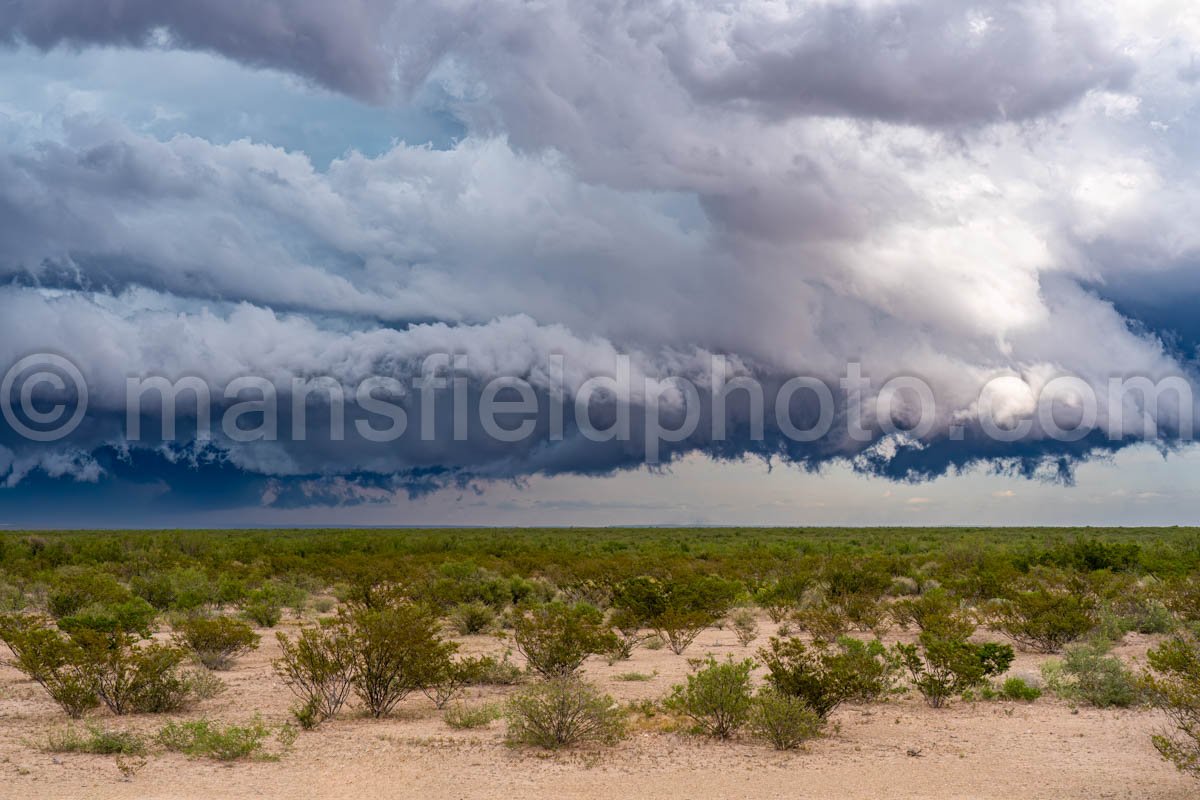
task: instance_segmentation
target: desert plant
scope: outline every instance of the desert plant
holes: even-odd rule
[[[1094,628],[1098,622],[1094,600],[1070,589],[1048,585],[1039,584],[1031,588],[1013,592],[993,605],[988,623],[1023,647],[1042,653],[1057,653],[1066,645],[1081,638]]]
[[[747,609],[741,609],[730,615],[730,624],[740,645],[744,647],[749,646],[758,636],[758,624],[752,612]]]
[[[1151,670],[1143,677],[1143,686],[1151,703],[1165,713],[1173,728],[1154,735],[1152,742],[1161,755],[1182,770],[1200,779],[1200,638],[1192,635],[1174,637],[1148,652],[1147,659]]]
[[[468,657],[456,659],[446,658],[434,666],[434,670],[421,689],[424,694],[434,703],[436,708],[442,709],[467,686],[478,684],[480,677],[489,666],[481,657]]]
[[[698,731],[715,738],[726,739],[744,725],[749,716],[752,699],[751,672],[755,666],[753,659],[736,662],[731,657],[722,663],[709,656],[694,673],[688,675],[686,684],[676,685],[666,702],[667,707],[690,718]]]
[[[515,620],[513,636],[517,649],[526,659],[531,669],[548,678],[563,677],[574,673],[590,655],[605,653],[613,649],[618,639],[604,623],[603,615],[593,607],[585,604],[571,606],[561,603],[551,603],[523,611]]]
[[[892,618],[903,628],[914,626],[920,631],[934,631],[939,636],[956,639],[965,639],[973,633],[975,628],[974,621],[968,613],[962,609],[958,600],[945,589],[935,588],[917,597],[906,598],[898,601],[891,606]]]
[[[269,585],[247,592],[239,607],[244,617],[258,626],[264,628],[274,628],[282,620],[283,596],[277,587]]]
[[[511,660],[511,650],[506,650],[500,658],[489,655],[480,656],[476,658],[477,664],[472,684],[482,686],[511,686],[521,683],[526,677],[525,671]]]
[[[806,631],[818,642],[835,642],[850,630],[851,622],[841,606],[823,601],[803,605],[793,613],[791,619],[800,629]]]
[[[303,727],[310,728],[336,716],[348,697],[352,687],[354,665],[349,634],[343,625],[335,625],[302,628],[294,640],[282,632],[276,633],[282,655],[273,662],[274,670],[302,703],[295,714]]]
[[[1137,682],[1130,670],[1117,658],[1107,655],[1107,642],[1097,641],[1076,644],[1065,649],[1061,660],[1053,659],[1042,665],[1042,673],[1048,688],[1064,699],[1080,701],[1099,708],[1116,707],[1127,707],[1136,704],[1140,698]]]
[[[10,665],[40,685],[68,716],[74,719],[81,718],[85,712],[99,705],[94,679],[83,650],[78,643],[41,619],[32,616],[11,614],[0,617],[0,637],[13,655]]]
[[[246,725],[221,725],[206,719],[187,722],[172,722],[162,728],[156,738],[159,744],[169,751],[180,752],[191,757],[202,757],[222,761],[246,759],[273,760],[279,756],[267,752],[265,748],[268,741],[274,736],[284,751],[289,747],[294,739],[294,730],[287,727],[273,729],[257,718]]]
[[[835,643],[818,642],[808,645],[796,638],[786,639],[772,638],[768,647],[759,651],[760,658],[768,670],[768,681],[778,692],[800,698],[823,719],[838,706],[846,701],[876,699],[892,691],[898,666],[893,655],[877,640],[866,643],[844,637]]]
[[[919,644],[897,644],[896,650],[901,662],[910,674],[913,684],[931,707],[941,708],[950,697],[984,684],[988,677],[1002,673],[1011,665],[1014,655],[1011,646],[991,643],[975,644],[959,639],[940,636],[931,629],[920,634]]]
[[[1029,683],[1021,677],[1014,676],[1008,678],[1001,684],[997,694],[1004,699],[1023,702],[1032,702],[1041,697],[1042,693],[1040,688]]]
[[[409,602],[379,608],[362,608],[348,612],[344,618],[348,629],[353,689],[370,714],[377,718],[385,716],[410,693],[433,683],[457,646],[442,640],[438,634],[439,625],[436,615],[427,608]]]
[[[443,719],[450,727],[458,729],[472,729],[484,727],[502,717],[504,713],[501,705],[494,703],[470,706],[460,703],[456,703],[445,708]]]
[[[484,633],[493,627],[496,621],[496,613],[490,606],[478,601],[466,603],[461,603],[457,605],[450,611],[448,619],[451,628],[460,636],[473,635]]]
[[[227,617],[212,617],[190,616],[174,624],[176,643],[194,653],[205,667],[215,670],[224,670],[230,667],[234,659],[257,648],[260,638],[246,623]]]
[[[192,686],[183,668],[188,655],[185,649],[159,642],[141,642],[131,634],[102,635],[90,633],[74,637],[83,651],[85,668],[89,672],[96,695],[114,714],[170,712],[186,707],[192,700]]]
[[[506,738],[511,743],[554,749],[592,743],[613,744],[625,734],[623,714],[611,697],[602,694],[592,685],[574,677],[560,677],[541,682],[519,692],[509,700],[506,712],[508,727]]]
[[[134,732],[110,730],[89,724],[83,732],[74,726],[49,734],[43,749],[48,752],[61,753],[85,753],[99,755],[127,755],[134,756],[143,755],[146,751],[146,742]]]
[[[704,629],[718,622],[726,613],[741,590],[740,584],[711,576],[703,576],[663,581],[643,576],[622,581],[613,590],[614,607],[628,612],[640,627],[652,630],[678,655],[683,653]]]
[[[811,584],[811,578],[806,575],[789,575],[760,587],[753,595],[754,602],[766,612],[771,621],[777,624],[786,619],[790,612],[799,607],[807,590]]]
[[[781,751],[794,749],[806,741],[819,736],[824,726],[824,720],[799,697],[784,694],[769,686],[761,689],[755,697],[750,711],[749,726],[755,736],[769,743],[776,749]]]
[[[630,609],[614,609],[609,618],[609,626],[615,633],[614,645],[604,654],[607,658],[610,665],[618,661],[629,660],[638,645],[646,642],[647,636],[641,628],[641,622],[636,615]]]

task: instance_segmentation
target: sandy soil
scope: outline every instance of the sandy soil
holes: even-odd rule
[[[549,754],[508,748],[502,743],[503,721],[473,732],[452,730],[422,695],[408,698],[396,718],[376,722],[351,711],[344,718],[298,737],[290,753],[279,762],[242,762],[230,766],[168,754],[154,754],[130,781],[123,778],[112,757],[42,752],[37,745],[65,719],[36,686],[10,668],[0,666],[0,798],[139,798],[420,798],[426,800],[473,798],[992,798],[1198,798],[1200,786],[1157,757],[1148,736],[1162,721],[1153,711],[1077,709],[1045,697],[1033,704],[962,702],[934,711],[913,695],[867,707],[846,707],[834,712],[831,735],[785,755],[752,741],[717,743],[682,734],[640,730],[616,748]],[[292,697],[269,668],[277,649],[272,632],[264,632],[262,648],[222,675],[229,690],[180,718],[208,717],[228,722],[249,720],[257,712],[266,722],[286,722]],[[602,660],[589,662],[586,674],[621,701],[660,697],[688,671],[686,657],[639,648],[632,660],[609,667]],[[763,621],[764,637],[743,649],[728,631],[707,630],[686,655],[752,655],[772,626]],[[165,722],[162,715],[118,718],[98,713],[93,717],[108,727],[153,733]],[[505,646],[492,636],[463,640],[465,652],[501,651]],[[1134,663],[1151,643],[1146,637],[1131,636],[1118,652]],[[1020,653],[1012,672],[1036,674],[1041,657]],[[467,703],[501,699],[503,690],[473,691]],[[616,676],[633,671],[655,675],[650,681],[622,681]]]

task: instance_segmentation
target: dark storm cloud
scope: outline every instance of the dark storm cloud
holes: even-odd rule
[[[369,100],[380,101],[390,92],[391,62],[381,35],[395,3],[390,0],[270,0],[203,0],[123,0],[116,2],[89,0],[6,0],[0,4],[0,41],[26,42],[44,50],[58,46],[103,45],[141,47],[157,43],[180,48],[212,51],[250,65],[289,71],[327,87]],[[160,31],[167,35],[165,43],[155,40]]]
[[[68,440],[41,446],[0,434],[0,498],[47,497],[55,484],[97,502],[123,490],[154,509],[387,502],[393,495],[554,474],[605,475],[645,464],[638,397],[630,441],[591,442],[569,425],[562,441],[549,440],[545,420],[528,440],[509,445],[481,435],[377,443],[312,436],[267,443],[128,443],[123,432],[126,376],[198,376],[219,391],[240,375],[268,378],[286,401],[292,380],[326,375],[348,388],[375,374],[408,381],[430,353],[466,354],[472,404],[489,378],[520,376],[546,398],[551,359],[565,356],[570,389],[631,355],[635,386],[676,374],[705,383],[711,354],[725,354],[771,390],[792,375],[814,375],[833,387],[852,361],[875,381],[906,374],[926,380],[939,406],[931,431],[916,442],[875,431],[863,442],[835,434],[810,444],[790,441],[772,421],[758,441],[736,417],[726,438],[713,438],[706,415],[692,436],[663,446],[663,462],[699,452],[720,460],[756,457],[816,471],[833,462],[906,482],[985,465],[1027,476],[1067,480],[1074,463],[1133,441],[1108,439],[1109,430],[1148,414],[1173,443],[1185,408],[1104,407],[1095,436],[1076,443],[1053,441],[1036,430],[1020,442],[997,443],[979,435],[979,388],[998,374],[1031,388],[1068,374],[1099,390],[1112,376],[1193,377],[1147,305],[1190,284],[1171,270],[1199,252],[1188,213],[1200,190],[1139,114],[1139,49],[1105,17],[1050,0],[976,3],[602,3],[166,2],[1,4],[0,36],[37,45],[173,46],[216,51],[249,65],[275,67],[368,100],[434,83],[469,133],[445,151],[399,143],[375,158],[352,152],[319,169],[306,154],[247,140],[220,143],[182,134],[163,141],[85,104],[31,115],[0,105],[0,372],[28,353],[62,353],[80,365],[92,393],[89,418]],[[1031,412],[1020,386],[1001,398],[1016,418]]]

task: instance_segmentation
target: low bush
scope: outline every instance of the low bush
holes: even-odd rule
[[[192,757],[200,757],[223,761],[231,761],[244,759],[275,760],[280,754],[266,751],[266,746],[273,737],[282,751],[288,749],[294,740],[294,729],[288,727],[272,728],[257,719],[246,725],[224,725],[203,719],[197,721],[168,723],[156,736],[158,743],[169,751],[179,752]]]
[[[809,633],[815,641],[825,643],[835,642],[849,632],[852,626],[851,621],[841,606],[823,601],[802,606],[794,612],[791,619],[800,629]]]
[[[99,705],[93,674],[83,650],[78,643],[41,619],[30,615],[11,614],[0,617],[0,636],[14,657],[8,664],[39,684],[70,718],[79,719],[89,710]]]
[[[844,637],[835,643],[815,642],[809,646],[797,638],[784,639],[772,638],[768,647],[759,651],[760,658],[768,670],[767,680],[779,693],[800,698],[823,719],[839,705],[849,700],[869,701],[881,698],[893,691],[898,667],[895,657],[877,640],[864,642]]]
[[[705,628],[715,624],[725,615],[742,589],[739,583],[711,576],[700,576],[663,581],[644,576],[625,580],[613,588],[613,606],[629,613],[639,627],[654,631],[677,655],[682,654]]]
[[[1005,672],[1013,661],[1014,653],[1010,646],[991,643],[975,644],[964,640],[940,636],[930,629],[920,635],[918,644],[897,644],[895,648],[901,662],[910,675],[913,684],[932,708],[941,708],[949,698],[985,684],[988,678]]]
[[[240,610],[244,617],[259,627],[264,628],[273,628],[281,622],[284,603],[282,594],[276,586],[268,585],[248,592],[240,604]]]
[[[1135,676],[1117,657],[1107,655],[1107,642],[1089,642],[1071,646],[1066,649],[1061,660],[1054,659],[1043,664],[1042,673],[1048,687],[1057,695],[1065,699],[1083,702],[1099,708],[1132,706],[1140,700],[1140,692]]]
[[[247,623],[227,617],[212,617],[192,616],[175,623],[175,643],[193,652],[205,667],[215,670],[228,670],[236,658],[257,648],[260,638]]]
[[[1152,740],[1159,753],[1178,768],[1200,779],[1200,639],[1193,635],[1176,637],[1149,651],[1147,655],[1150,670],[1143,678],[1143,685],[1150,703],[1165,713],[1172,728],[1155,735]]]
[[[552,749],[595,743],[613,744],[624,735],[624,716],[610,696],[602,694],[590,684],[573,677],[550,679],[520,691],[508,701],[506,713],[508,726],[506,737],[509,742]]]
[[[1020,677],[1014,676],[1006,679],[1000,686],[997,692],[998,696],[1007,700],[1022,702],[1032,702],[1041,697],[1042,691],[1039,687],[1032,685]]]
[[[460,636],[475,635],[485,633],[495,625],[497,617],[496,613],[490,606],[478,601],[467,603],[461,603],[452,608],[448,618],[450,627]]]
[[[436,616],[431,610],[413,603],[403,603],[379,608],[361,608],[347,612],[344,618],[347,631],[353,689],[371,715],[378,718],[388,715],[400,701],[412,692],[434,683],[455,650],[457,645],[443,641],[438,634],[439,624]]]
[[[785,620],[792,611],[799,607],[811,584],[811,578],[806,575],[790,575],[760,587],[753,595],[754,602],[767,613],[771,621],[777,624]]]
[[[74,727],[69,727],[49,735],[43,749],[55,753],[83,753],[99,755],[121,755],[136,756],[146,754],[146,742],[134,732],[109,730],[93,725],[88,725],[83,732]]]
[[[460,703],[456,703],[447,707],[444,712],[443,719],[451,727],[457,729],[473,729],[484,727],[501,718],[504,714],[503,706],[493,703],[471,706]]]
[[[666,703],[667,708],[689,717],[699,732],[718,739],[727,739],[744,725],[749,717],[752,699],[751,673],[755,665],[753,659],[736,662],[730,657],[726,662],[719,662],[710,656],[688,677],[686,684],[676,685]]]
[[[989,619],[990,625],[1027,649],[1045,653],[1057,653],[1066,645],[1083,637],[1096,627],[1098,619],[1094,600],[1068,588],[1046,585],[1037,585],[1032,588],[1013,592],[993,605]]]
[[[759,631],[757,622],[752,612],[747,609],[739,609],[730,616],[729,622],[740,645],[744,647],[749,646],[758,636]]]
[[[353,662],[349,635],[344,626],[338,625],[302,628],[294,640],[281,632],[276,633],[282,655],[272,663],[276,672],[301,703],[295,714],[302,727],[309,729],[328,719],[336,717],[351,692],[353,677]]]
[[[160,642],[141,642],[128,633],[105,636],[92,634],[84,637],[78,637],[97,697],[115,714],[172,712],[185,708],[195,699],[192,680],[183,668],[189,654],[184,649]]]
[[[526,678],[526,672],[511,660],[511,651],[507,649],[501,658],[488,655],[478,657],[474,678],[473,685],[486,686],[512,686],[520,683]]]
[[[573,674],[589,656],[611,651],[617,645],[617,638],[605,624],[603,615],[592,606],[585,604],[567,605],[563,603],[552,603],[522,611],[515,620],[513,634],[516,647],[526,659],[531,669],[548,678],[564,677]]]
[[[818,737],[824,726],[824,720],[799,697],[784,694],[768,686],[759,691],[752,704],[749,719],[749,727],[755,736],[771,744],[775,749],[783,751],[794,749],[806,741]]]
[[[458,659],[446,658],[435,666],[426,684],[421,687],[424,694],[434,703],[436,708],[442,709],[466,687],[472,685],[477,685],[484,670],[490,667],[481,657],[467,657]]]

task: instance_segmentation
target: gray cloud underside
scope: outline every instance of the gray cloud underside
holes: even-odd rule
[[[185,135],[158,141],[101,114],[0,115],[0,279],[0,359],[48,349],[74,356],[95,386],[96,420],[65,446],[0,450],[0,479],[14,484],[33,471],[94,481],[103,470],[88,453],[122,443],[116,424],[125,374],[200,374],[217,384],[254,372],[285,384],[293,376],[331,375],[348,383],[375,372],[406,374],[427,352],[468,351],[479,379],[504,372],[541,380],[549,353],[568,352],[575,378],[610,370],[615,353],[634,353],[640,376],[703,375],[709,352],[730,354],[757,377],[813,374],[834,383],[851,360],[879,382],[895,374],[920,375],[934,388],[941,412],[913,474],[931,475],[974,460],[1079,455],[1091,445],[1045,449],[1037,436],[1006,451],[969,441],[946,448],[950,424],[974,421],[979,387],[996,374],[1018,375],[1034,387],[1067,372],[1101,388],[1111,375],[1191,375],[1180,354],[1087,288],[1169,274],[1194,260],[1200,243],[1188,211],[1199,199],[1184,143],[1159,135],[1196,100],[1197,87],[1181,79],[1195,41],[1176,23],[1171,46],[1157,46],[1165,31],[1116,4],[1085,12],[1058,2],[932,3],[666,4],[420,4],[328,3],[280,1],[256,4],[141,3],[9,2],[0,18],[0,37],[37,45],[173,46],[214,51],[254,66],[277,68],[371,101],[437,84],[471,134],[448,151],[400,144],[375,159],[352,153],[319,171],[305,155],[247,141],[218,144]],[[230,446],[226,458],[250,473],[289,477],[389,474],[441,465],[488,477],[619,468],[637,463],[638,453],[573,441],[508,451],[477,440],[387,451],[314,445]],[[888,465],[914,463],[911,449],[833,441],[805,451],[699,438],[685,444],[721,457],[756,452],[798,460],[859,459],[863,468],[903,476]],[[1161,423],[1170,431],[1179,412],[1167,405]],[[1026,399],[1006,398],[1016,414]]]

